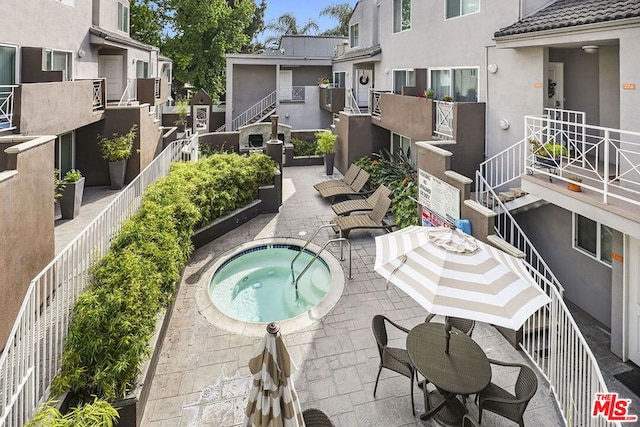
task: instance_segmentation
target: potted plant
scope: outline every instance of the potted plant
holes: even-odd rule
[[[567,178],[569,180],[567,183],[567,187],[570,191],[581,192],[581,188],[580,184],[583,180],[579,177],[574,175],[568,175]]]
[[[544,144],[543,144],[538,140],[533,138],[528,140],[531,145],[531,151],[536,157],[536,162],[541,164],[555,167],[558,163],[557,162],[560,158],[568,156],[568,149],[564,146],[551,140]]]
[[[428,99],[433,99],[435,94],[434,90],[431,88],[430,88],[424,91],[424,97],[426,97]]]
[[[317,132],[315,135],[317,139],[317,152],[323,155],[324,157],[326,176],[332,176],[334,167],[335,159],[336,148],[335,144],[338,136],[334,134],[330,131],[324,131],[322,132]]]
[[[325,88],[329,87],[330,81],[327,77],[322,77],[318,79],[318,83],[319,87],[324,88]]]
[[[79,170],[75,169],[70,169],[64,176],[62,180],[63,188],[61,189],[60,206],[61,214],[63,219],[72,219],[79,215],[82,201],[85,179]]]
[[[174,123],[178,128],[178,132],[184,132],[186,127],[189,105],[187,100],[183,98],[176,101],[175,106],[177,110],[178,116],[178,120]]]
[[[111,184],[111,189],[121,189],[124,185],[126,171],[127,159],[131,156],[133,145],[136,135],[136,124],[126,134],[122,135],[114,133],[111,138],[103,137],[99,137],[99,141],[102,157],[109,162],[109,168]]]
[[[450,95],[446,95],[442,97],[442,101],[447,102],[453,102],[453,97]]]

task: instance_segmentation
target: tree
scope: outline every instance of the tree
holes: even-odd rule
[[[134,39],[153,46],[160,46],[162,42],[164,28],[166,23],[166,6],[164,1],[136,0],[131,2],[130,7],[130,36]]]
[[[249,41],[241,48],[241,53],[249,53],[254,52],[259,49],[264,48],[264,44],[257,41],[256,36],[264,31],[265,27],[264,20],[264,15],[267,7],[266,0],[261,0],[260,5],[256,5],[255,10],[249,25],[245,30],[245,34],[247,35]]]
[[[330,17],[338,21],[338,25],[332,29],[325,31],[322,35],[329,35],[348,36],[349,32],[349,22],[352,10],[352,6],[348,3],[337,4],[329,5],[320,11],[320,15]]]
[[[301,27],[298,26],[297,18],[290,12],[286,12],[274,21],[268,23],[265,27],[265,29],[273,32],[274,34],[268,37],[265,41],[265,45],[271,45],[271,47],[277,47],[283,35],[304,35],[311,34],[312,30],[316,34],[319,28],[317,23],[310,19],[308,22]]]
[[[171,7],[172,25],[175,35],[166,41],[164,53],[173,59],[176,80],[183,83],[190,82],[195,88],[203,88],[215,99],[225,91],[224,74],[226,67],[225,53],[238,53],[242,46],[250,42],[246,31],[252,21],[255,11],[255,4],[253,0],[167,0]]]

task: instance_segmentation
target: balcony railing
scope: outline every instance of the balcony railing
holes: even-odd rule
[[[287,102],[288,101],[295,101],[299,102],[301,101],[305,101],[305,86],[279,86],[279,100]]]
[[[449,138],[453,137],[453,102],[435,101],[436,107],[436,121],[434,131],[437,135]]]
[[[127,79],[127,84],[120,99],[118,106],[124,106],[128,105],[133,102],[137,101],[137,79],[133,78]]]
[[[553,158],[534,154],[530,149],[525,152],[525,166],[527,173],[543,174],[566,181],[570,181],[569,176],[582,178],[581,186],[602,195],[602,200],[605,204],[612,198],[640,206],[640,133],[611,128],[589,125],[579,122],[555,119],[556,115],[549,114],[544,116],[525,116],[525,141],[535,140],[543,144],[550,142],[563,145],[568,150]],[[545,163],[553,162],[553,167],[546,167]]]
[[[100,110],[105,108],[105,79],[93,80],[93,110]]]
[[[134,214],[140,207],[145,188],[150,184],[167,175],[173,161],[197,158],[197,133],[192,138],[174,141],[121,192],[98,217],[94,220],[41,272],[32,280],[0,359],[0,427],[19,427],[28,421],[37,405],[49,398],[51,381],[58,372],[64,347],[72,309],[78,296],[86,289],[90,276],[90,269],[94,262],[108,252],[111,239],[118,233],[123,222]]]
[[[233,131],[255,119],[260,117],[275,108],[276,102],[277,91],[273,91],[248,109],[232,120],[231,127],[229,130]]]
[[[15,85],[0,85],[0,132],[12,130],[16,127],[13,123],[13,115],[14,93],[15,88],[19,86]]]
[[[154,95],[156,99],[160,99],[161,95],[161,79],[157,78],[154,81]]]
[[[383,92],[379,91],[376,91],[372,90],[371,93],[371,103],[370,105],[372,106],[371,113],[372,117],[377,117],[377,118],[381,117],[382,112],[381,109],[381,105],[380,103],[382,95]]]

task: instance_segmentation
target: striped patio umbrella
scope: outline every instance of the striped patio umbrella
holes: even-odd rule
[[[304,426],[301,407],[291,378],[291,374],[295,367],[279,333],[279,326],[271,322],[267,327],[267,333],[263,339],[260,352],[249,361],[249,368],[253,376],[253,384],[245,414],[244,427],[291,427]]]
[[[396,285],[431,313],[485,322],[516,330],[538,309],[551,300],[535,282],[528,272],[523,261],[481,242],[457,229],[445,227],[427,227],[411,226],[376,238],[376,251],[375,270],[390,282]]]

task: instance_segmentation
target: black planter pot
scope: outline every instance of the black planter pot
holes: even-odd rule
[[[67,182],[61,196],[58,201],[60,208],[62,219],[72,219],[79,215],[81,205],[85,181],[84,177],[76,182]]]
[[[127,160],[124,160],[109,162],[109,169],[110,175],[111,189],[117,190],[121,189],[124,185],[126,172]]]
[[[335,153],[325,153],[324,155],[325,171],[327,176],[332,176],[333,174],[335,159]]]

